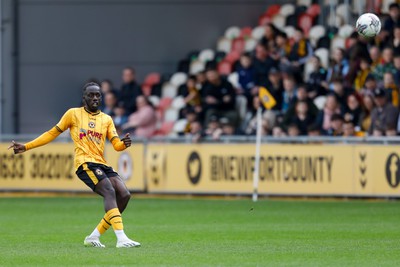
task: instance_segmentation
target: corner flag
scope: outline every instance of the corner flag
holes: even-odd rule
[[[276,100],[275,99],[268,90],[268,89],[264,87],[260,87],[259,90],[259,97],[261,101],[261,102],[265,108],[269,110],[269,109],[273,108],[276,104]]]

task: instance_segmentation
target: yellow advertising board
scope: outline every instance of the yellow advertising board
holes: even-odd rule
[[[400,146],[332,144],[286,144],[262,144],[261,151],[258,193],[280,195],[308,195],[331,196],[400,197]],[[170,144],[154,143],[145,145],[137,144],[122,152],[116,152],[111,145],[107,144],[105,152],[107,161],[123,178],[129,190],[156,193],[240,194],[251,194],[253,189],[254,151],[254,144]],[[73,144],[53,143],[15,156],[11,150],[7,150],[9,143],[0,145],[0,190],[20,190],[77,191],[91,191],[88,187],[76,177],[73,163],[74,157]]]
[[[128,189],[134,191],[143,191],[145,188],[145,177],[143,176],[144,170],[144,144],[139,144],[133,143],[131,147],[121,152],[118,152],[113,149],[112,145],[106,145],[105,156],[108,163],[110,165],[117,171],[120,176],[124,181]]]
[[[64,144],[54,143],[28,151],[22,154],[14,155],[11,150],[7,150],[8,144],[0,144],[0,189],[5,190],[39,190],[62,191],[66,190],[81,191],[91,191],[75,174],[74,165],[74,148],[72,144]]]
[[[13,154],[12,150],[7,150],[9,143],[0,145],[0,190],[28,190],[71,191],[92,191],[75,175],[74,162],[74,147],[72,143],[53,143],[16,155]],[[133,146],[122,152],[116,152],[113,148],[111,144],[106,144],[106,158],[109,164],[116,170],[125,181],[129,190],[144,190],[143,167],[143,161],[144,146],[141,144],[133,144]]]
[[[366,146],[355,146],[354,149],[356,162],[354,168],[355,195],[398,197],[400,196],[400,146],[385,146],[370,145]]]
[[[254,145],[248,144],[200,144],[195,145],[181,144],[172,144],[160,145],[150,144],[147,148],[147,172],[149,192],[178,192],[211,193],[243,193],[248,194],[252,192],[252,175],[254,167]],[[353,182],[352,178],[353,148],[349,146],[325,145],[279,145],[263,144],[261,150],[259,185],[259,193],[264,194],[348,195],[353,193]]]

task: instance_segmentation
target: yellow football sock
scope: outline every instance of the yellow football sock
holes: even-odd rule
[[[111,224],[114,230],[123,230],[123,227],[122,218],[118,208],[113,208],[115,209],[108,210],[106,213],[105,217]]]
[[[110,228],[111,224],[106,218],[106,215],[104,215],[104,216],[101,220],[97,226],[97,230],[98,230],[100,234],[103,234]]]

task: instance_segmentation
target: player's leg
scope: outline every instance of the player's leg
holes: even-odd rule
[[[131,195],[125,184],[122,180],[120,176],[116,175],[112,176],[108,176],[111,182],[116,193],[116,198],[118,207],[121,213],[125,210],[128,204],[131,197]]]
[[[111,225],[111,222],[110,224],[104,216],[101,222],[90,235],[85,237],[84,244],[85,246],[94,247],[101,247],[101,248],[105,247],[100,241],[100,235],[104,233]],[[93,173],[93,171],[89,169],[88,164],[85,163],[80,166],[76,172],[76,175],[89,187],[94,191],[95,191],[96,184],[98,184],[99,180],[97,176]],[[103,224],[107,225],[107,227],[102,227]]]
[[[140,243],[132,240],[127,237],[123,229],[124,229],[121,214],[117,206],[116,193],[109,178],[107,178],[102,180],[96,185],[95,192],[104,197],[104,205],[106,213],[105,217],[111,224],[116,235],[117,239],[117,247],[135,247],[140,246]]]
[[[117,173],[111,168],[107,168],[105,171],[106,174],[109,178],[111,182],[116,193],[116,199],[118,208],[121,214],[124,211],[129,201],[131,196],[129,191],[124,183]],[[99,236],[103,234],[111,227],[111,223],[109,222],[105,216],[100,220],[100,221],[96,228],[94,230],[91,235],[101,237]]]

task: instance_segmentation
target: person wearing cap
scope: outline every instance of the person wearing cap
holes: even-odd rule
[[[390,103],[388,103],[387,99],[387,95],[384,89],[378,88],[374,90],[374,100],[376,107],[372,110],[371,117],[371,125],[368,132],[371,134],[377,129],[379,129],[385,134],[386,129],[396,128],[397,130],[397,126],[399,114],[399,110]]]

